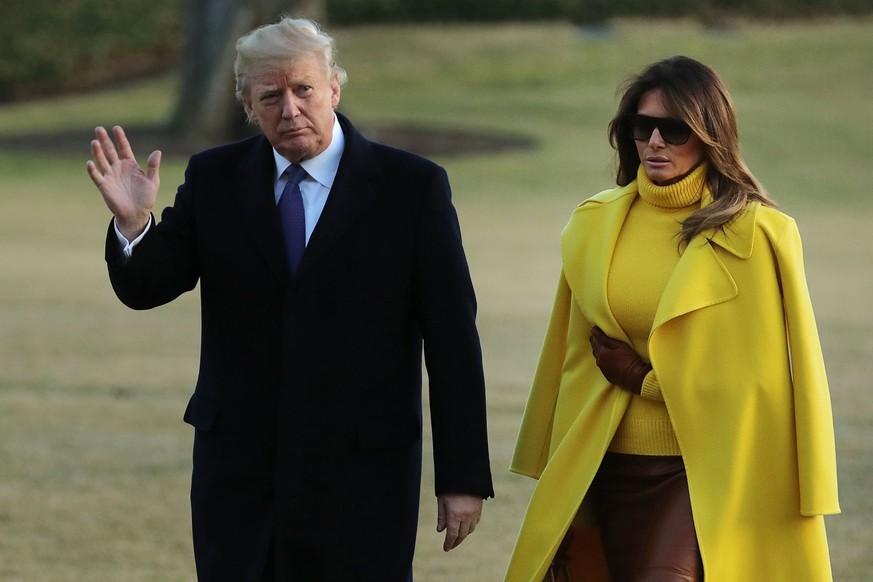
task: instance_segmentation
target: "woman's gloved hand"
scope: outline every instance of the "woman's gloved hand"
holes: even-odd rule
[[[614,385],[640,395],[645,376],[652,370],[652,366],[646,362],[627,343],[608,337],[599,327],[593,327],[590,338],[590,342],[595,361],[606,379]]]

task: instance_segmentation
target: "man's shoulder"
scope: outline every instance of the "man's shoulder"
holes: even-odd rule
[[[394,164],[422,170],[428,170],[433,171],[440,167],[437,163],[420,154],[406,150],[390,145],[377,142],[371,142],[374,153],[381,162],[388,164]]]
[[[269,151],[269,145],[264,136],[260,134],[237,141],[228,143],[206,149],[195,154],[191,158],[191,163],[197,164],[222,165],[236,161],[255,154],[262,150]]]
[[[420,154],[399,148],[393,145],[373,140],[361,133],[357,129],[348,118],[341,114],[336,113],[345,134],[347,155],[353,156],[365,164],[374,163],[384,170],[395,172],[407,170],[413,172],[431,172],[442,169],[437,163]],[[372,155],[373,159],[366,159]]]

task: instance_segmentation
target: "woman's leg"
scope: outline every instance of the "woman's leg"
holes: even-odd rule
[[[601,533],[604,551],[613,582],[699,582],[703,580],[699,554],[693,522],[684,467],[681,457],[656,457],[607,453],[589,492]]]
[[[703,582],[703,568],[694,525],[685,473],[683,471],[668,480],[665,484],[661,502],[654,515],[649,529],[640,549],[634,578],[635,582]]]

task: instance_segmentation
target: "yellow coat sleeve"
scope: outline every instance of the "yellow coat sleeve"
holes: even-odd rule
[[[840,513],[837,493],[837,479],[833,420],[828,386],[823,358],[803,265],[801,239],[795,222],[791,219],[784,228],[777,245],[777,257],[789,343],[791,372],[794,398],[800,494],[800,514],[808,516]]]
[[[554,304],[533,383],[521,424],[516,447],[510,467],[511,471],[538,479],[548,462],[554,417],[562,376],[562,370],[567,350],[567,336],[569,325],[571,302],[571,291],[562,271],[558,286]]]

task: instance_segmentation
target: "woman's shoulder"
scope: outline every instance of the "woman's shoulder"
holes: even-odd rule
[[[776,208],[755,201],[749,203],[736,219],[727,228],[728,232],[724,233],[728,238],[745,238],[750,244],[750,251],[752,241],[763,238],[768,241],[770,246],[774,248],[779,248],[785,244],[794,244],[791,242],[799,240],[799,233],[797,225],[793,218]],[[714,235],[713,240],[717,239],[719,235]]]
[[[770,223],[781,224],[793,223],[795,221],[793,217],[774,207],[761,204],[758,213],[759,220]]]
[[[628,196],[634,196],[637,192],[637,182],[634,181],[626,185],[603,190],[581,202],[575,209],[580,210],[594,208],[620,200]]]
[[[562,233],[562,239],[566,242],[573,240],[580,241],[589,237],[598,237],[605,233],[620,227],[621,222],[637,193],[636,182],[623,186],[602,191],[580,203],[571,214],[569,220]]]
[[[797,229],[795,219],[774,207],[764,205],[759,202],[753,202],[748,205],[756,207],[754,212],[756,228],[767,232],[771,237],[776,236],[782,233],[787,229]]]

